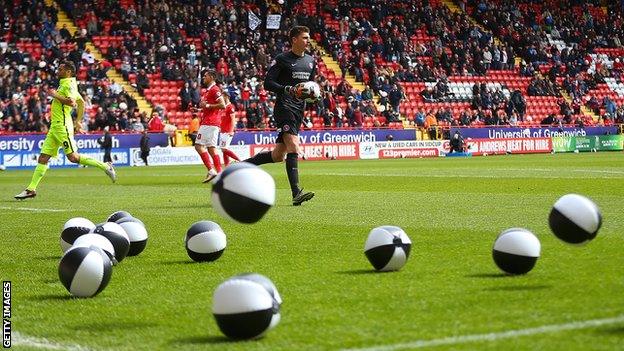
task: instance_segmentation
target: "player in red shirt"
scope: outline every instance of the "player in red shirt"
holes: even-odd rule
[[[234,104],[230,103],[228,94],[224,94],[225,109],[221,119],[221,124],[220,145],[219,145],[223,154],[224,162],[226,168],[229,164],[231,158],[237,161],[241,161],[240,160],[237,155],[232,151],[228,149],[234,134],[235,120],[235,109]]]
[[[202,116],[198,132],[195,143],[195,148],[209,172],[203,182],[204,183],[210,182],[221,170],[221,161],[219,156],[216,152],[216,148],[218,143],[221,121],[221,111],[225,106],[224,100],[220,89],[215,80],[215,74],[214,70],[207,70],[204,74],[203,79],[207,89],[202,98],[200,105]],[[212,159],[215,169],[212,168],[210,157]]]

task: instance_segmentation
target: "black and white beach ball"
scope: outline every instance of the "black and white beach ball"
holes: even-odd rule
[[[214,293],[212,311],[220,330],[228,337],[234,339],[249,339],[262,337],[280,322],[280,307],[282,303],[281,297],[272,281],[263,275],[252,273],[235,276],[227,280],[218,286]]]
[[[275,183],[273,177],[259,167],[246,162],[240,162],[229,166],[222,173],[217,176],[213,182],[212,193],[212,203],[215,210],[224,217],[242,223],[254,223],[261,219],[275,203]]]
[[[105,237],[110,241],[113,246],[115,250],[115,258],[117,262],[121,262],[127,255],[129,251],[130,243],[128,236],[123,228],[119,224],[112,222],[105,222],[97,225],[91,232],[101,235]]]
[[[198,262],[215,261],[222,255],[227,245],[226,235],[222,229],[217,223],[210,221],[200,221],[193,224],[188,230],[185,239],[185,244],[187,252],[190,258]]]
[[[95,224],[89,220],[85,218],[79,217],[68,219],[68,221],[64,225],[60,238],[60,243],[62,251],[65,252],[70,249],[76,239],[80,236],[89,233],[94,227],[95,229]]]
[[[130,244],[129,250],[127,256],[135,256],[141,253],[145,249],[148,239],[148,234],[146,229],[142,222],[138,220],[131,220],[135,217],[126,217],[121,220],[117,222],[124,230],[129,238]]]
[[[541,245],[539,240],[533,233],[528,230],[520,228],[511,228],[502,232],[497,238],[494,244],[492,255],[495,263],[503,272],[514,275],[525,274],[532,270],[536,263],[540,255]]]
[[[78,297],[91,297],[96,295],[106,287],[110,280],[112,272],[112,264],[108,256],[99,248],[95,246],[89,247],[74,247],[67,251],[61,259],[58,270],[60,280],[71,295]]]
[[[595,238],[602,224],[602,215],[597,205],[591,200],[584,196],[576,194],[567,194],[558,199],[554,205],[549,215],[549,225],[553,233],[561,240],[567,243],[580,245],[585,244]]]
[[[113,265],[117,265],[117,261],[115,257],[115,251],[112,243],[105,237],[99,234],[93,233],[88,233],[79,237],[74,243],[72,248],[77,247],[97,247],[103,250],[110,258]]]
[[[132,217],[132,216],[129,212],[121,210],[122,211],[117,211],[113,213],[107,218],[106,222],[115,222],[122,218],[127,217]]]
[[[411,241],[405,232],[400,228],[396,226],[380,226],[371,230],[365,244],[365,255],[376,270],[381,271],[395,271],[400,269],[404,266],[408,259],[411,247]]]

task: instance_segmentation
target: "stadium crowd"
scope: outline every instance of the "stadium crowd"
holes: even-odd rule
[[[573,100],[573,105],[584,105],[603,118],[605,122],[622,121],[622,104],[618,107],[608,95],[597,91],[600,84],[605,84],[608,77],[621,82],[624,71],[624,52],[622,44],[624,40],[624,4],[618,1],[606,3],[607,7],[603,9],[601,1],[552,0],[544,1],[482,1],[470,0],[466,5],[471,8],[473,17],[509,45],[515,47],[522,58],[521,74],[532,76],[544,72],[550,84],[560,84],[565,91]],[[610,48],[614,48],[613,55],[609,55]]]
[[[56,30],[57,8],[45,6],[43,1],[24,1],[15,6],[10,6],[8,1],[0,7],[0,17],[3,21],[0,32],[1,39],[0,48],[0,130],[10,132],[46,132],[50,124],[46,117],[49,113],[49,90],[56,88],[58,81],[56,74],[60,62],[66,59],[75,63],[77,70],[84,66],[87,73],[79,88],[85,99],[87,112],[83,118],[83,125],[91,131],[108,129],[125,130],[137,129],[142,130],[147,117],[137,113],[135,101],[118,85],[106,79],[106,71],[112,66],[106,62],[95,62],[92,55],[85,49],[87,38],[84,32],[78,32],[71,35],[66,28]],[[24,44],[40,43],[43,50],[24,50]]]
[[[502,70],[517,69],[522,76],[531,77],[531,82],[523,95],[561,97],[558,86],[562,86],[574,100],[574,106],[590,100],[585,95],[591,87],[604,82],[604,77],[613,77],[621,81],[624,51],[607,63],[604,57],[589,57],[595,47],[621,47],[622,26],[608,26],[604,23],[622,23],[622,7],[614,3],[607,11],[608,15],[596,20],[592,18],[597,1],[546,1],[542,13],[535,13],[529,10],[543,2],[525,1],[459,1],[460,6],[469,11],[484,26],[485,30],[471,23],[465,13],[454,13],[449,8],[434,1],[426,2],[376,0],[343,2],[334,7],[329,1],[320,11],[331,14],[330,19],[339,23],[333,27],[327,16],[308,17],[307,23],[322,34],[321,39],[324,46],[329,48],[335,60],[341,63],[342,72],[351,72],[360,80],[367,81],[374,91],[388,93],[405,82],[436,82],[435,88],[423,90],[424,102],[437,102],[448,93],[438,86],[445,86],[449,76],[483,76],[490,70]],[[553,38],[568,40],[568,47],[558,47],[552,42]],[[472,105],[473,122],[478,120],[477,106]],[[614,118],[621,123],[621,117],[616,114],[607,115],[605,119]],[[487,106],[480,106],[493,114],[498,112]],[[604,110],[609,103],[605,98],[600,107]],[[490,30],[503,41],[494,41]],[[575,21],[580,15],[585,21]],[[516,55],[523,59],[515,63]],[[554,31],[554,37],[545,35]]]
[[[47,127],[48,90],[56,85],[55,70],[62,59],[72,60],[82,74],[80,88],[90,107],[83,121],[88,130],[142,130],[149,127],[150,116],[139,113],[136,102],[119,86],[106,79],[106,71],[115,66],[144,96],[160,81],[175,83],[179,111],[186,111],[197,105],[201,94],[197,65],[215,68],[225,91],[245,118],[239,118],[237,128],[272,128],[272,99],[260,84],[273,57],[287,48],[286,29],[296,22],[311,27],[313,35],[340,66],[343,77],[348,72],[367,85],[364,91],[353,89],[343,78],[336,85],[320,73],[317,79],[326,93],[321,103],[311,108],[326,127],[363,126],[366,119],[376,116],[375,127],[400,121],[403,116],[422,128],[434,125],[516,124],[526,118],[526,97],[550,96],[557,99],[560,110],[541,122],[580,123],[574,116],[582,114],[581,107],[586,106],[601,115],[605,123],[624,123],[624,103],[612,95],[604,94],[605,77],[621,83],[624,66],[624,50],[597,56],[598,48],[623,48],[623,10],[614,3],[600,16],[599,1],[457,1],[466,12],[454,12],[438,1],[377,0],[316,2],[314,8],[303,6],[309,0],[281,3],[272,1],[133,1],[132,5],[122,6],[117,1],[85,2],[63,0],[58,3],[82,29],[71,34],[66,27],[56,30],[57,10],[38,1],[5,2],[0,9],[0,108],[0,131],[45,131]],[[493,70],[530,78],[527,87],[522,89],[473,83],[469,96],[455,96],[449,88],[455,77],[483,77]],[[269,13],[282,13],[280,30],[250,29],[247,14],[251,10],[261,19]],[[102,37],[116,38],[99,47],[105,59],[97,62],[85,44]],[[154,103],[161,122],[167,123],[172,105]],[[410,98],[416,99],[420,107],[408,116],[401,107]],[[437,103],[458,101],[469,103],[469,107],[458,111]],[[407,95],[408,84],[419,84],[421,91],[414,98]],[[22,49],[25,43],[40,43],[40,53]],[[569,104],[561,95],[561,88],[573,100]],[[482,26],[476,26],[467,15],[475,18]],[[314,49],[311,54],[320,57],[320,51]]]

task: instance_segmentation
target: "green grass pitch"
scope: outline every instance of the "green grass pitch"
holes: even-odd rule
[[[119,168],[117,185],[96,169],[51,169],[41,183],[36,199],[20,202],[11,199],[29,182],[31,171],[0,172],[1,279],[13,281],[13,330],[28,340],[44,340],[69,348],[78,346],[98,350],[312,350],[381,347],[388,350],[417,348],[418,341],[519,330],[624,316],[624,153],[593,154],[520,155],[456,159],[411,159],[355,161],[300,162],[300,180],[305,189],[317,192],[314,200],[293,208],[283,164],[262,166],[277,180],[277,203],[257,225],[236,224],[219,217],[211,207],[210,186],[200,183],[205,174],[203,166]],[[98,223],[117,210],[126,210],[145,222],[150,236],[145,252],[114,267],[111,282],[101,294],[90,299],[72,299],[58,280],[57,270],[61,252],[58,236],[65,221],[79,215]],[[284,299],[281,323],[263,339],[249,342],[228,342],[221,334],[211,314],[212,292],[226,278],[245,272],[262,273],[274,281]],[[617,350],[624,346],[624,322],[618,321],[606,325],[571,329],[553,327],[545,332],[443,343],[425,349],[480,350],[522,349],[559,350]],[[580,193],[593,199],[602,211],[604,223],[596,239],[581,248],[560,242],[548,229],[547,217],[553,203],[565,193]],[[524,227],[535,233],[542,243],[542,255],[532,272],[515,278],[501,275],[491,259],[491,248],[498,233],[510,227]],[[362,251],[370,228],[386,224],[401,226],[413,241],[411,257],[400,272],[374,274]],[[228,246],[223,256],[215,263],[191,263],[184,248],[185,231],[197,220],[214,220],[220,224],[228,236]],[[36,346],[28,343],[15,345],[15,349],[30,349]]]

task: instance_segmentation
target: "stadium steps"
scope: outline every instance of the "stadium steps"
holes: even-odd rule
[[[583,104],[581,104],[581,113],[586,116],[590,116],[594,122],[594,123],[598,123],[601,118],[600,117],[600,116],[595,113],[590,109]],[[560,89],[560,92],[562,96],[567,102],[568,104],[572,105],[573,101],[571,96],[564,90],[566,89]]]
[[[339,65],[321,46],[312,39],[311,38],[311,43],[314,48],[320,51],[322,55],[321,58],[325,65],[335,73],[338,78],[342,75]],[[361,82],[357,82],[354,76],[350,74],[346,74],[345,79],[352,87],[358,89],[361,93],[365,89],[365,85]]]
[[[313,47],[321,52],[321,58],[325,65],[334,72],[337,77],[342,77],[342,72],[339,65],[324,49],[320,44],[319,46],[314,39],[310,39],[311,44]],[[345,76],[345,79],[352,87],[357,89],[361,92],[365,90],[365,84],[361,82],[357,82],[355,78],[352,74],[347,73]],[[402,114],[400,118],[403,124],[404,128],[413,128],[409,123],[409,122]],[[378,99],[379,98],[376,94],[374,101],[377,111],[381,111]]]
[[[471,23],[479,28],[484,31],[492,33],[491,31],[484,27],[479,23],[471,16],[467,13],[461,10],[461,8],[455,4],[455,2],[451,0],[442,0],[442,3],[447,7],[454,13],[464,13],[466,17]],[[495,36],[493,36],[494,43],[498,46],[506,46]],[[520,64],[522,59],[520,57],[516,56],[514,59],[516,65]]]
[[[113,67],[106,74],[111,81],[118,83],[132,98],[136,100],[139,109],[141,113],[145,112],[149,117],[153,108],[149,102],[142,96],[138,92],[129,82],[125,80],[119,72]],[[72,19],[68,17],[64,10],[52,0],[45,0],[46,6],[54,6],[58,11],[58,20],[56,24],[57,29],[61,29],[64,24],[71,33],[75,33],[80,28],[77,28]],[[103,60],[104,58],[99,50],[92,42],[86,42],[86,48],[90,50],[95,59],[99,61]]]
[[[462,9],[453,2],[455,1],[449,0],[442,0],[442,3],[452,11],[452,12],[457,13],[463,13],[470,22],[482,30],[491,33],[491,31],[484,27],[479,23],[471,16],[467,13],[461,10]],[[499,46],[503,46],[503,44],[497,37],[493,36],[494,43]]]

